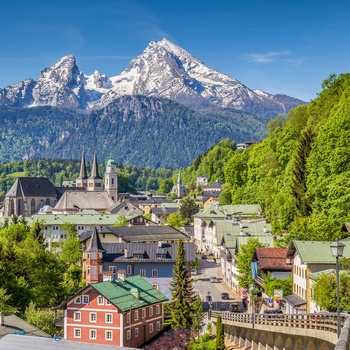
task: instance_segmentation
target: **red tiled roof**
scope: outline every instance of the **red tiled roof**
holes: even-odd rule
[[[292,265],[286,263],[286,255],[289,248],[267,248],[256,248],[253,259],[259,263],[259,268],[263,270],[272,271],[292,271]]]

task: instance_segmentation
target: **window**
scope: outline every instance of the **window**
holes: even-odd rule
[[[96,330],[90,330],[89,334],[89,338],[92,339],[96,339],[97,338],[97,334]]]
[[[139,275],[143,277],[146,277],[146,269],[142,268],[140,269],[139,270]]]
[[[109,266],[109,272],[113,273],[114,275],[117,271],[117,266]]]
[[[81,338],[81,329],[79,328],[74,328],[74,338]]]
[[[145,318],[146,316],[146,310],[144,309],[142,309],[142,318]]]
[[[135,310],[134,313],[134,320],[137,321],[138,319],[138,310]]]
[[[159,331],[160,329],[160,322],[159,320],[156,324],[156,330]]]
[[[99,297],[98,295],[98,305],[104,305],[104,297],[100,295]]]
[[[149,309],[149,316],[153,316],[153,307],[152,305]]]
[[[89,296],[87,295],[83,295],[83,304],[88,304],[89,302]]]
[[[105,333],[105,340],[112,340],[112,331],[108,330],[106,330]]]
[[[129,330],[127,330],[127,339],[130,339],[131,337],[131,331]]]
[[[127,275],[131,275],[132,273],[132,265],[127,265]]]
[[[158,269],[152,269],[152,277],[158,277]]]
[[[136,328],[135,329],[135,337],[138,337],[139,335],[139,331],[138,327]]]
[[[111,305],[112,303],[108,300],[106,298],[106,305]]]
[[[149,326],[149,331],[151,334],[154,330],[153,324],[152,322]]]
[[[108,323],[112,323],[113,321],[113,315],[111,314],[106,314],[105,318],[105,322]]]
[[[74,312],[74,321],[81,321],[81,312]]]
[[[160,312],[160,305],[156,305],[156,314],[159,314]]]
[[[90,322],[96,322],[97,320],[97,314],[95,312],[91,312],[90,315]]]
[[[81,302],[81,297],[80,296],[75,299],[75,304],[80,304]]]
[[[160,259],[164,259],[168,256],[165,254],[157,254],[156,257]]]
[[[134,258],[143,259],[144,257],[144,255],[142,254],[134,254]]]

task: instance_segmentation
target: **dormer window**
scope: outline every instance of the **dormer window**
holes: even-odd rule
[[[144,254],[134,254],[134,256],[133,254],[134,258],[144,259],[142,258],[144,258]]]
[[[157,253],[156,256],[157,258],[162,259],[166,259],[167,258],[167,254],[163,253]]]

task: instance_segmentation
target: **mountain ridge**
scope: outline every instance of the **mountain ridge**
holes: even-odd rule
[[[306,102],[284,95],[274,95],[249,88],[235,79],[225,74],[210,68],[187,51],[166,39],[159,41],[151,41],[142,54],[132,59],[127,68],[118,75],[109,77],[96,71],[89,76],[80,71],[73,55],[68,55],[63,57],[49,68],[45,68],[39,75],[38,79],[28,79],[11,86],[0,89],[0,105],[25,108],[37,106],[48,106],[59,107],[86,113],[104,108],[115,99],[125,95],[141,95],[151,97],[164,97],[183,104],[192,108],[232,108],[271,119],[280,114],[285,114],[292,108]]]

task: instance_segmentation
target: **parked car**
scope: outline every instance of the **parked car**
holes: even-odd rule
[[[230,298],[228,293],[226,292],[222,292],[221,294],[221,298],[224,300],[229,300]]]
[[[205,254],[202,254],[201,256],[201,260],[202,258],[203,260],[208,258],[207,257]]]
[[[232,312],[240,313],[241,311],[240,305],[237,303],[231,303],[229,306],[229,311]]]
[[[197,275],[197,270],[195,269],[191,269],[191,275],[194,275],[192,276]]]
[[[281,314],[283,314],[282,310],[276,309],[266,309],[268,310],[264,310],[264,316],[265,318],[276,317],[281,317]]]
[[[209,280],[210,280],[211,283],[217,283],[218,281],[216,277],[215,276],[211,276]]]

